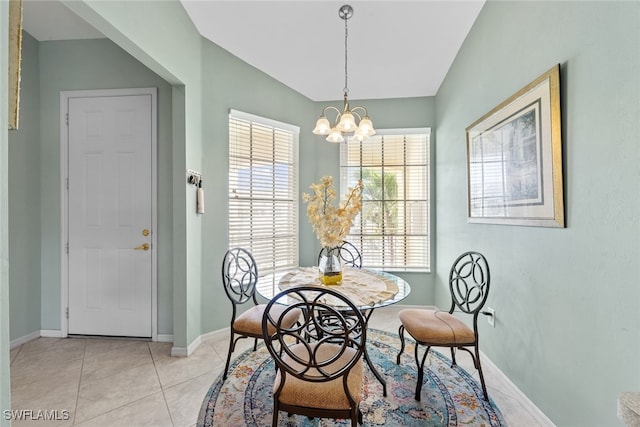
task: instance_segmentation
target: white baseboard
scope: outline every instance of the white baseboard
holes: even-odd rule
[[[557,426],[534,404],[512,381],[481,351],[481,360],[484,365],[492,365],[491,367],[502,379],[506,383],[507,383],[512,390],[517,396],[515,396],[519,401],[527,403],[527,408],[534,412],[535,418],[544,422],[544,426],[551,427]]]
[[[39,338],[41,333],[39,330],[38,330],[31,333],[15,339],[11,341],[10,342],[10,349],[13,349],[19,346],[35,339]]]
[[[201,336],[198,336],[187,347],[179,347],[173,346],[171,350],[171,357],[187,357],[193,353],[198,347],[202,341]]]
[[[207,341],[219,339],[228,337],[230,333],[228,327],[206,333],[202,335],[201,334],[202,341]]]
[[[171,334],[158,334],[157,337],[157,342],[173,342],[173,335]]]
[[[207,341],[214,340],[222,337],[226,337],[229,333],[229,328],[224,328],[217,330],[206,333],[199,336],[187,347],[172,347],[171,352],[171,357],[187,357],[192,354],[198,347],[202,342]],[[157,339],[160,340],[160,337]]]
[[[40,336],[42,337],[55,338],[66,338],[67,336],[68,335],[64,334],[62,330],[40,330]]]

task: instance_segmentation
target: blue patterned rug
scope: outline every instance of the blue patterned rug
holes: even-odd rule
[[[383,397],[382,386],[373,375],[365,364],[365,376],[363,390],[363,399],[360,405],[364,426],[479,426],[506,426],[502,415],[491,399],[484,402],[481,386],[468,372],[458,366],[451,368],[451,360],[432,349],[426,364],[425,378],[420,403],[414,399],[417,374],[413,354],[414,348],[413,341],[407,338],[407,345],[399,366],[395,362],[400,343],[397,334],[371,329],[366,333],[369,355],[373,363],[386,378],[388,397]],[[224,426],[249,427],[271,426],[273,405],[272,388],[275,376],[274,363],[262,344],[256,352],[249,350],[240,355],[232,364],[227,380],[223,383],[221,374],[213,384],[204,399],[196,427]],[[346,426],[351,424],[347,420],[310,419],[299,416],[287,417],[285,412],[279,415],[279,426]]]

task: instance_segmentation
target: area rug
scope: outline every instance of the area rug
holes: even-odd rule
[[[414,343],[409,338],[399,366],[395,362],[400,343],[397,335],[373,329],[367,331],[367,346],[370,358],[387,382],[387,397],[383,396],[382,386],[373,375],[366,364],[361,407],[364,426],[475,426],[505,426],[504,418],[492,400],[485,402],[480,384],[465,370],[457,366],[452,368],[450,359],[432,349],[425,367],[425,377],[420,403],[414,399],[417,374],[413,355]],[[271,426],[273,405],[272,388],[275,375],[274,362],[262,344],[257,351],[247,350],[238,357],[231,366],[227,380],[223,382],[221,374],[213,384],[206,395],[200,410],[197,427],[219,426],[250,427]],[[289,418],[285,412],[280,412],[278,426],[350,426],[349,420],[313,419],[295,415]]]

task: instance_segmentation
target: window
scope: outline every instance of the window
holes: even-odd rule
[[[360,250],[363,260],[363,266],[397,271],[430,271],[429,223],[430,219],[429,200],[430,196],[429,175],[430,129],[418,129],[378,131],[376,135],[362,142],[352,141],[341,144],[340,160],[341,168],[341,194],[345,194],[348,186],[354,186],[358,179],[362,179],[364,185],[362,211],[355,220],[347,239]]]
[[[250,251],[256,260],[259,276],[264,277],[297,266],[298,261],[298,191],[297,152],[299,128],[291,125],[232,110],[229,116],[229,247],[242,247]]]

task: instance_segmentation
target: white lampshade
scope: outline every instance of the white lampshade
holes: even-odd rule
[[[356,130],[356,131],[350,139],[351,140],[359,141],[360,142],[364,140],[366,136]]]
[[[325,116],[321,116],[318,120],[312,132],[317,135],[327,135],[331,132],[331,128],[330,124],[328,120]]]
[[[340,120],[337,126],[337,129],[342,132],[354,132],[357,126],[356,125],[355,120],[353,116],[349,111],[345,111],[341,116]]]
[[[358,132],[364,134],[362,135],[371,136],[375,135],[376,132],[371,121],[367,115],[366,117],[365,117],[361,120],[358,128]]]
[[[344,142],[344,138],[342,134],[337,128],[332,128],[331,133],[327,136],[326,140],[329,142],[335,143],[339,143]]]

